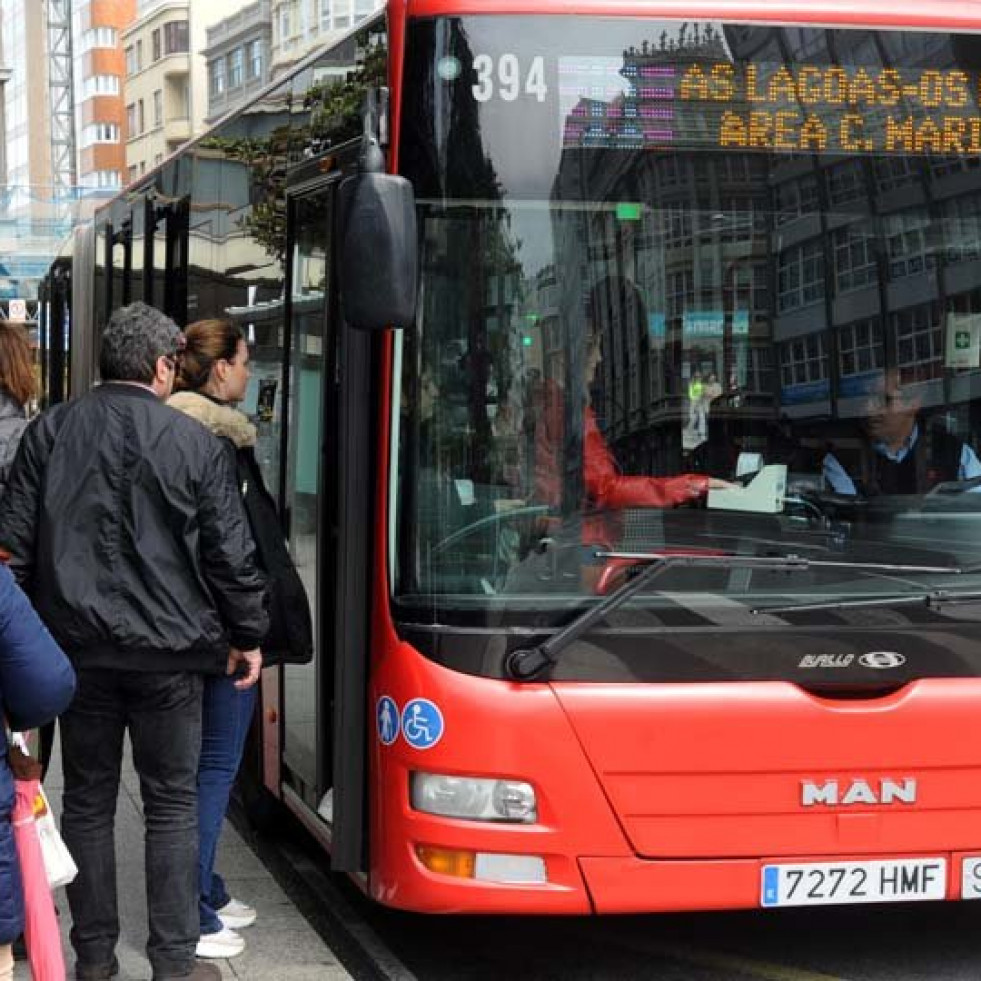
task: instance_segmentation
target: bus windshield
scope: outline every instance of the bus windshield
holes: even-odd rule
[[[534,612],[536,623],[560,622],[636,574],[642,555],[797,556],[813,561],[804,569],[679,563],[630,603],[656,609],[683,595],[782,623],[805,605],[813,621],[846,602],[978,591],[981,558],[981,42],[971,35],[619,18],[473,16],[419,21],[409,24],[399,147],[400,170],[414,185],[419,213],[422,280],[417,323],[397,340],[394,571],[396,600],[439,617],[491,609]],[[946,606],[944,616],[977,618],[976,602]]]

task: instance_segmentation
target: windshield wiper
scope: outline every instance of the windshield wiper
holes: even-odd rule
[[[927,592],[912,594],[898,594],[852,600],[840,600],[775,607],[763,607],[751,609],[750,613],[756,615],[775,614],[883,606],[901,606],[918,605],[937,610],[946,605],[957,605],[981,601],[981,591],[968,591],[957,593],[952,593],[945,590],[932,590]]]
[[[651,563],[648,567],[581,614],[547,640],[534,646],[515,649],[506,657],[505,666],[508,673],[514,680],[530,681],[544,669],[556,663],[559,655],[596,623],[637,594],[667,571],[677,567],[709,566],[730,569],[761,569],[775,571],[800,571],[816,568],[836,568],[870,572],[956,574],[961,572],[960,568],[823,560],[817,560],[795,555],[773,556],[701,555],[596,551],[596,558],[617,559]]]

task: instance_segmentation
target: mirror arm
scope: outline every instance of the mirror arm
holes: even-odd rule
[[[363,152],[359,162],[359,170],[364,173],[384,173],[386,168],[385,156],[382,147],[387,144],[388,122],[388,88],[369,88],[365,93],[362,111],[363,135]]]

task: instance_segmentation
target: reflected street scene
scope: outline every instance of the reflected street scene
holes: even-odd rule
[[[679,565],[634,603],[656,623],[678,621],[679,594],[700,590],[702,607],[738,605],[746,617],[809,615],[824,623],[834,609],[898,598],[929,618],[931,596],[981,588],[981,464],[978,459],[981,383],[981,117],[978,106],[981,47],[973,36],[905,32],[740,26],[706,22],[525,18],[518,33],[500,19],[473,17],[413,25],[400,166],[416,185],[422,224],[422,297],[417,330],[403,339],[400,518],[397,594],[406,608],[430,618],[518,617],[534,608],[537,623],[555,622],[638,573],[644,554],[805,558],[806,570]],[[605,552],[639,555],[610,562]]]

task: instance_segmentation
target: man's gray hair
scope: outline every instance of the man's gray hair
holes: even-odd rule
[[[103,333],[100,351],[100,373],[103,381],[124,381],[150,384],[154,379],[157,359],[161,357],[174,357],[181,331],[173,320],[160,311],[142,302],[136,302],[119,309],[112,315]]]

